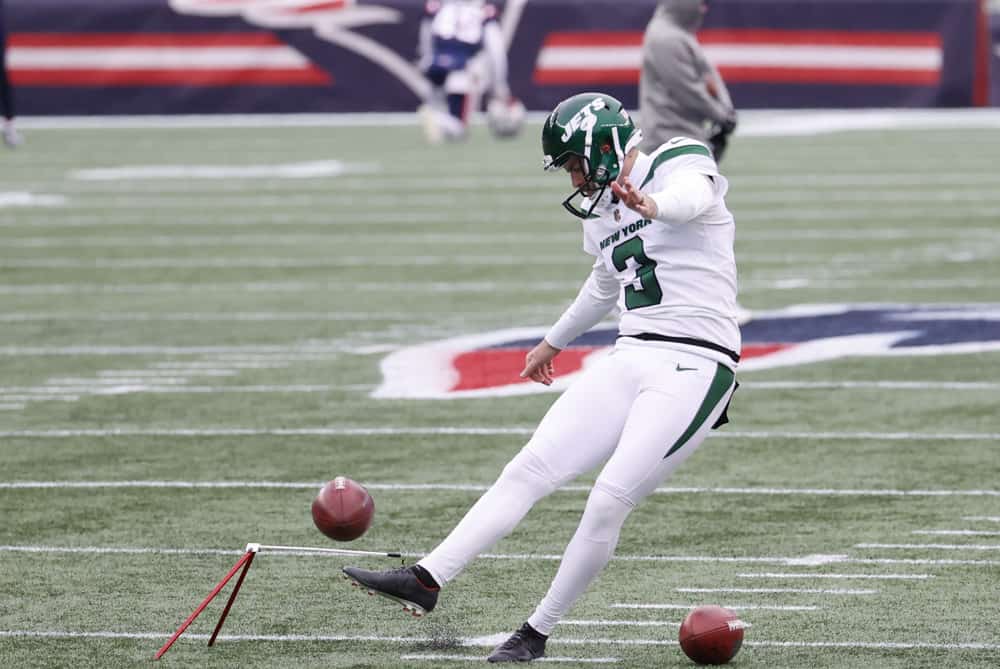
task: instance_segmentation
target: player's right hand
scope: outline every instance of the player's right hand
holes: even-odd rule
[[[529,378],[544,385],[551,385],[553,381],[554,370],[553,359],[561,350],[550,345],[545,339],[535,346],[526,356],[524,368],[520,374],[520,378]]]

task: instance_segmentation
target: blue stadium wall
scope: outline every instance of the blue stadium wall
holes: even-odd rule
[[[17,91],[19,111],[23,115],[406,111],[415,109],[425,84],[413,64],[422,0],[290,0],[279,5],[261,0],[7,0],[8,66]],[[714,0],[699,37],[721,69],[739,108],[958,107],[1000,103],[1000,68],[990,34],[1000,45],[1000,19],[987,20],[981,0]],[[655,0],[507,0],[503,18],[509,42],[511,90],[531,109],[548,109],[567,95],[585,89],[605,89],[635,107],[641,34],[655,7]]]

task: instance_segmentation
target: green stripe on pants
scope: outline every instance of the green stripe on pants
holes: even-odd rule
[[[717,363],[717,369],[706,395],[694,418],[688,427],[678,440],[667,452],[664,459],[683,446],[705,422],[711,413],[717,406],[728,390],[732,387],[735,375],[733,371],[721,364]]]

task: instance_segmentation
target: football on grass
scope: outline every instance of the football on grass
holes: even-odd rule
[[[315,525],[326,536],[337,541],[350,541],[361,537],[368,529],[372,522],[375,508],[373,499],[365,488],[353,480],[342,476],[338,476],[324,485],[312,503],[312,514]]]
[[[742,621],[732,610],[719,606],[710,605],[696,607],[686,616],[681,625],[679,633],[679,643],[685,654],[696,663],[711,665],[727,664],[737,653],[743,643],[744,631],[749,625]]]

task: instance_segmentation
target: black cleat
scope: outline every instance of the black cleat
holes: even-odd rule
[[[526,662],[543,657],[545,653],[545,645],[548,637],[538,632],[526,622],[514,634],[498,647],[494,651],[487,659],[490,663],[505,662]]]
[[[351,567],[342,568],[345,578],[351,581],[353,585],[366,589],[370,595],[377,594],[402,604],[404,610],[419,618],[434,609],[439,595],[439,588],[429,588],[420,582],[410,567],[406,567],[383,571],[372,571]]]

